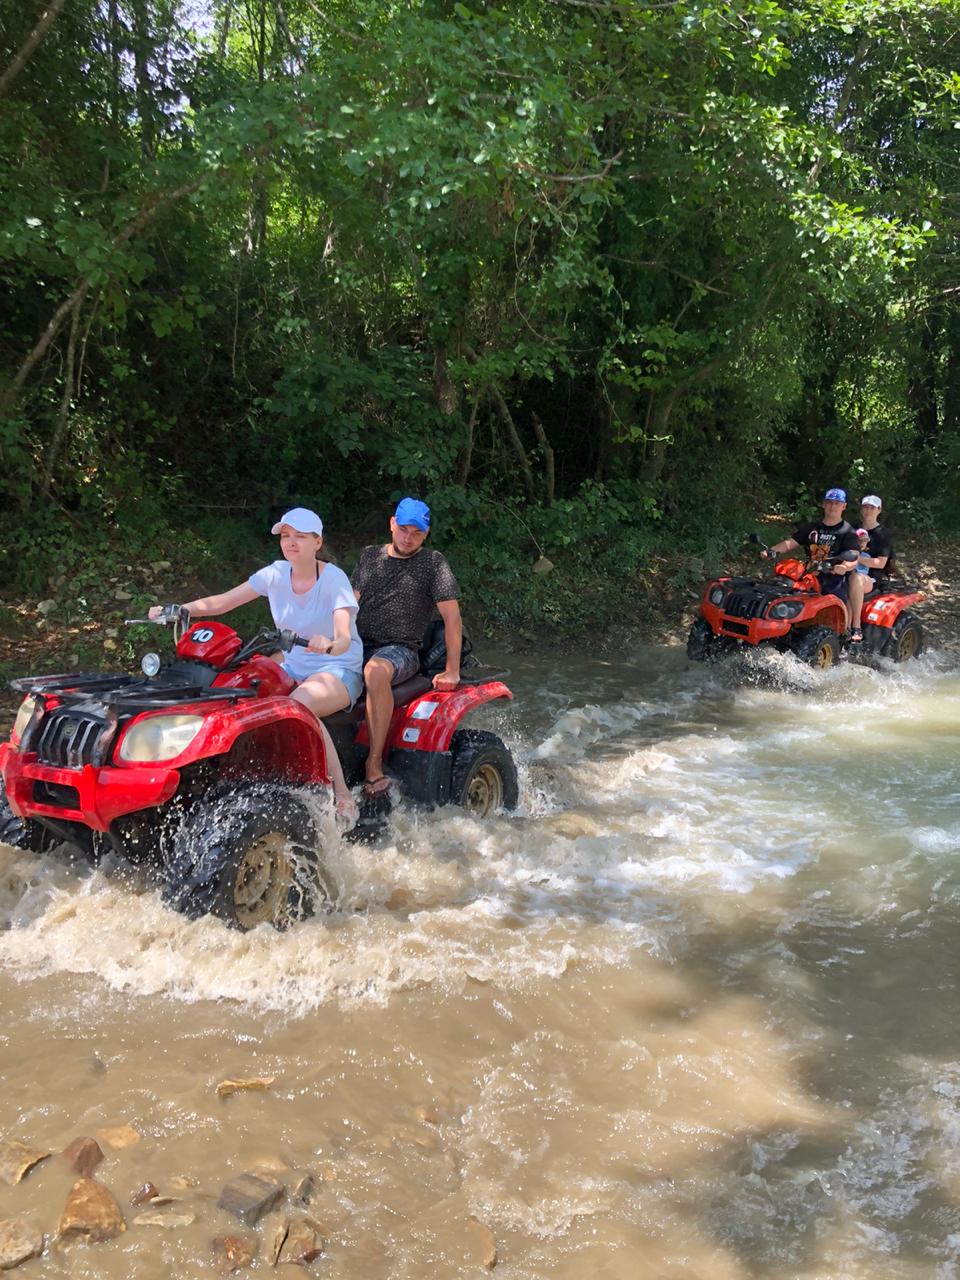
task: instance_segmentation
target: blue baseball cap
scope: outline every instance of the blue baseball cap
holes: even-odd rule
[[[412,525],[425,532],[430,529],[430,508],[423,502],[406,496],[399,503],[394,514],[397,525]]]
[[[846,503],[847,499],[847,495],[845,490],[841,488],[829,488],[824,495],[824,501],[836,501]]]

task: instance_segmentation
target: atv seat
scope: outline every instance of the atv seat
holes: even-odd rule
[[[432,688],[432,680],[427,677],[419,674],[393,687],[394,707],[400,707],[406,705]],[[336,712],[329,716],[323,717],[323,723],[330,727],[343,725],[356,724],[363,720],[365,712],[365,700],[362,692],[352,708]]]
[[[417,675],[393,687],[394,708],[405,706],[432,689],[432,677],[422,674]],[[352,708],[336,712],[329,716],[323,717],[323,723],[329,727],[360,724],[365,715],[365,700],[363,691]],[[473,686],[490,682],[504,677],[509,674],[505,671],[488,671],[478,667],[461,674],[459,687]]]

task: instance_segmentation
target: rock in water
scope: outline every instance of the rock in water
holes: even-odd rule
[[[42,1233],[30,1223],[18,1219],[0,1220],[0,1270],[12,1269],[25,1261],[42,1253],[44,1245],[44,1238]]]
[[[259,1241],[255,1237],[226,1235],[214,1239],[213,1244],[214,1259],[220,1274],[229,1274],[251,1265],[257,1253]]]
[[[158,1189],[152,1182],[148,1182],[141,1185],[130,1197],[130,1203],[134,1206],[139,1206],[145,1203],[154,1201],[159,1195]]]
[[[323,1251],[324,1243],[320,1224],[308,1217],[298,1217],[291,1222],[287,1236],[279,1255],[279,1261],[283,1263],[294,1263],[305,1265],[316,1259]]]
[[[89,1243],[113,1239],[127,1229],[119,1206],[109,1190],[95,1179],[83,1177],[74,1184],[69,1195],[58,1226],[57,1235],[59,1239],[85,1238]]]
[[[295,1202],[304,1206],[309,1205],[315,1190],[315,1180],[312,1174],[307,1174],[298,1183],[293,1192],[293,1198]]]
[[[246,1078],[229,1078],[222,1081],[216,1086],[216,1092],[220,1098],[226,1098],[237,1092],[254,1091],[265,1091],[276,1081],[275,1075],[270,1077]]]
[[[217,1206],[237,1216],[248,1226],[254,1226],[262,1216],[276,1206],[284,1196],[285,1188],[281,1183],[250,1173],[246,1173],[230,1181],[223,1188]]]
[[[0,1143],[0,1180],[12,1186],[18,1184],[35,1165],[48,1158],[51,1153],[14,1140]]]
[[[179,1228],[188,1226],[196,1221],[196,1215],[193,1211],[187,1210],[179,1212],[158,1210],[151,1210],[135,1216],[134,1223],[138,1225],[149,1226],[155,1226],[167,1229]]]
[[[96,1135],[101,1143],[113,1150],[117,1150],[140,1143],[140,1133],[130,1125],[121,1125],[96,1130]]]
[[[495,1241],[492,1231],[477,1219],[472,1217],[467,1220],[465,1236],[467,1245],[469,1261],[489,1270],[495,1267],[498,1259]]]
[[[281,1250],[289,1232],[289,1218],[284,1213],[276,1213],[270,1215],[263,1220],[261,1231],[265,1247],[267,1261],[271,1266],[275,1266],[279,1257]]]
[[[103,1159],[103,1153],[97,1142],[91,1138],[85,1137],[79,1137],[72,1142],[61,1153],[62,1158],[70,1164],[75,1173],[82,1177],[89,1177]]]

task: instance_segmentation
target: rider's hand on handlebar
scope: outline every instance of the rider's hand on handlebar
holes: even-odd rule
[[[190,615],[185,606],[173,603],[151,606],[147,614],[149,621],[163,624],[178,621],[185,627],[189,625]]]
[[[319,654],[329,654],[332,647],[333,641],[329,638],[321,634],[311,636],[306,651]]]
[[[766,548],[762,548],[759,553],[760,558],[765,559],[770,559],[772,554],[770,550]]]

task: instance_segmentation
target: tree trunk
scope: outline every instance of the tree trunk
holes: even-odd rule
[[[156,137],[154,113],[153,86],[150,79],[149,64],[152,43],[147,0],[132,0],[133,29],[132,40],[137,107],[141,130],[141,153],[146,158],[152,158],[156,150]]]
[[[471,466],[476,422],[482,395],[478,394],[474,399],[467,425],[466,438],[460,461],[457,476],[457,484],[465,488],[469,475]]]
[[[942,427],[945,435],[960,435],[960,309],[955,306],[948,311],[944,327],[946,342],[943,396],[943,416]]]
[[[908,389],[908,396],[915,422],[915,446],[918,450],[930,447],[936,443],[939,435],[939,414],[937,401],[936,356],[938,318],[928,312],[922,319],[919,348],[913,367]]]
[[[496,383],[490,383],[489,392],[496,406],[505,430],[506,435],[519,465],[528,503],[535,504],[535,483],[531,466],[510,411]]]
[[[555,458],[554,451],[548,440],[541,420],[536,412],[532,412],[531,419],[535,434],[544,456],[544,474],[545,496],[547,505],[552,505],[555,500]]]
[[[68,433],[70,407],[74,392],[74,377],[81,305],[74,307],[72,315],[65,362],[63,390],[57,424],[51,444],[43,463],[44,477],[40,495],[46,499],[54,487],[57,464]]]

